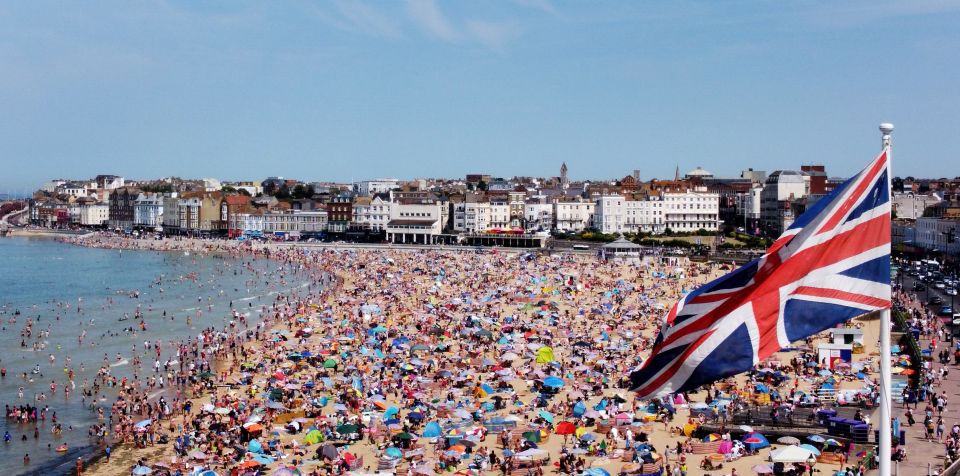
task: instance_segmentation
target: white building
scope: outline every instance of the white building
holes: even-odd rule
[[[804,175],[800,172],[789,170],[777,170],[770,174],[767,178],[761,193],[761,222],[764,230],[771,236],[778,236],[792,224],[795,218],[792,205],[796,201],[805,197],[808,192],[808,186]]]
[[[555,202],[553,215],[555,223],[555,229],[562,232],[577,232],[582,231],[588,228],[592,225],[596,204],[592,201],[587,201],[580,199],[560,199]]]
[[[55,192],[61,195],[66,195],[77,198],[88,197],[88,184],[77,182],[66,182],[56,187]]]
[[[500,196],[489,199],[489,216],[488,229],[507,229],[512,228],[511,223],[511,206],[508,198]]]
[[[719,216],[719,194],[706,192],[690,191],[677,193],[664,193],[662,197],[665,222],[665,228],[678,232],[694,232],[700,230],[714,231],[718,230],[720,225]]]
[[[897,193],[893,195],[893,204],[892,202],[893,212],[897,218],[904,219],[915,220],[922,217],[925,209],[942,201],[940,197],[934,194],[916,194],[909,192],[907,193]]]
[[[79,206],[79,223],[84,226],[103,226],[109,223],[109,205],[101,203],[96,203],[94,204],[84,204]]]
[[[133,226],[151,229],[162,228],[163,224],[164,196],[156,193],[140,193],[134,203],[134,217]],[[174,198],[177,195],[173,194]]]
[[[738,226],[741,226],[752,232],[753,227],[755,227],[761,216],[762,192],[764,188],[760,185],[754,185],[750,190],[744,193],[738,193],[735,197],[738,216]]]
[[[394,189],[398,188],[399,180],[392,178],[385,178],[383,179],[379,179],[359,181],[353,184],[354,192],[362,196],[370,196],[381,193],[387,193]]]
[[[204,184],[204,191],[209,192],[220,191],[223,187],[221,181],[215,178],[203,178],[202,180]]]
[[[318,233],[326,230],[328,221],[328,216],[326,211],[294,211],[290,212],[269,212],[262,215],[264,233],[282,233],[296,236],[302,233]]]
[[[916,222],[915,240],[918,247],[931,251],[944,253],[956,256],[960,254],[960,220],[929,217],[919,217]]]
[[[666,225],[664,210],[664,202],[658,197],[651,197],[647,200],[625,201],[623,226],[625,232],[629,232],[636,233],[640,232],[657,234],[661,234],[665,231]]]
[[[490,204],[485,198],[481,198],[474,195],[468,195],[464,201],[454,204],[454,230],[458,232],[474,233],[478,233],[486,231],[490,229]]]
[[[60,185],[64,185],[67,181],[63,179],[54,179],[45,183],[41,186],[41,190],[50,193],[54,193]]]
[[[548,202],[542,198],[532,198],[528,200],[524,208],[524,215],[525,227],[527,231],[550,230],[553,228],[553,213],[554,205]]]
[[[386,227],[387,240],[396,243],[408,243],[429,244],[438,243],[443,230],[443,224],[447,216],[448,210],[447,202],[434,198],[402,198],[393,202],[390,208],[390,219]]]
[[[620,195],[602,195],[596,199],[592,228],[602,233],[620,233],[624,231],[623,227],[624,215],[624,204],[625,198]]]

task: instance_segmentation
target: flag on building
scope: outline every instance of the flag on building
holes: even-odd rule
[[[867,167],[818,201],[797,219],[760,258],[689,293],[670,309],[650,356],[631,376],[631,388],[644,398],[691,390],[708,383],[746,371],[790,343],[810,336],[860,315],[890,306],[890,255],[891,229],[888,158],[886,150]]]

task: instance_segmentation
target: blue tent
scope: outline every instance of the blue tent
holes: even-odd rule
[[[748,449],[752,451],[756,451],[763,448],[769,447],[770,445],[769,441],[760,433],[753,432],[745,435],[743,439],[744,446]]]
[[[582,416],[586,411],[586,406],[582,401],[576,403],[573,408],[573,415],[578,418]]]
[[[399,409],[395,406],[391,406],[385,410],[384,414],[384,418],[388,418],[393,415],[395,415],[399,413]]]
[[[261,453],[263,449],[262,445],[258,440],[254,439],[249,441],[248,447],[248,451],[252,452],[253,453]]]
[[[442,429],[437,422],[429,422],[425,427],[422,436],[426,438],[430,438],[439,437],[442,433]]]

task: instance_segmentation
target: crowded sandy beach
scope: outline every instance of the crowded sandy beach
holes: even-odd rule
[[[294,273],[308,274],[318,286],[274,294],[269,301],[232,306],[225,326],[206,326],[198,338],[175,348],[156,346],[157,361],[177,359],[179,364],[144,369],[143,375],[97,388],[105,409],[104,424],[90,432],[107,455],[86,471],[107,475],[366,474],[431,475],[443,472],[462,474],[684,474],[743,475],[808,470],[814,450],[817,470],[828,474],[846,467],[858,474],[871,464],[874,452],[832,439],[766,436],[744,425],[726,425],[726,416],[762,404],[783,421],[834,405],[817,400],[822,388],[831,387],[844,405],[875,400],[876,320],[852,320],[850,327],[864,330],[864,346],[853,361],[830,371],[809,349],[824,337],[809,340],[759,365],[756,372],[719,382],[702,391],[649,401],[636,400],[629,390],[629,372],[645,358],[666,309],[685,293],[732,269],[732,263],[694,263],[679,255],[626,260],[605,260],[591,255],[520,250],[427,249],[340,249],[215,240],[137,239],[109,234],[67,239],[80,246],[189,253],[198,256],[230,255],[275,261],[276,272],[262,279],[279,279]],[[873,410],[856,408],[857,416],[868,424]],[[166,377],[167,384],[157,391],[156,378]],[[771,451],[782,457],[780,465],[771,460]]]

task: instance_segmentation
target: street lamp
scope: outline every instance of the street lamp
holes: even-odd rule
[[[806,461],[807,465],[808,463],[808,468],[810,476],[813,476],[814,470],[814,465],[817,461],[813,455],[811,452],[811,454]]]

